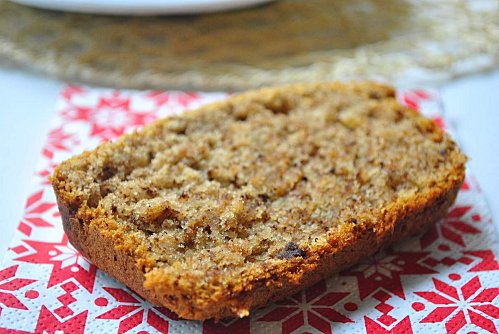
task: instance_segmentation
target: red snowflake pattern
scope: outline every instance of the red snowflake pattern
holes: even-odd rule
[[[454,208],[431,230],[423,236],[398,244],[331,279],[327,279],[306,290],[252,313],[247,318],[197,322],[184,320],[165,308],[155,307],[99,271],[71,246],[59,226],[53,226],[59,215],[48,188],[48,177],[61,159],[104,140],[111,139],[153,120],[226,97],[227,93],[166,92],[152,91],[143,92],[99,90],[77,86],[67,86],[61,91],[57,116],[41,153],[40,167],[36,172],[36,188],[29,197],[15,237],[5,259],[5,269],[0,269],[0,333],[150,333],[187,332],[208,334],[229,333],[239,334],[280,332],[297,334],[324,333],[410,334],[417,333],[498,333],[499,319],[499,288],[496,275],[499,267],[490,215],[481,201],[479,185],[469,174],[462,186]],[[437,125],[445,129],[440,100],[437,92],[415,89],[397,95],[402,103],[434,119]]]
[[[434,270],[420,264],[420,262],[430,253],[422,252],[388,252],[390,253],[380,252],[373,257],[362,262],[358,265],[342,274],[346,276],[355,276],[357,279],[360,299],[362,300],[380,289],[383,289],[403,299],[405,298],[400,275],[428,274],[435,273]]]
[[[43,218],[43,214],[51,209],[56,206],[56,203],[47,202],[43,201],[44,189],[30,195],[26,202],[24,214],[22,219],[18,226],[18,230],[26,236],[30,236],[32,232],[33,227],[37,228],[52,227],[53,225]]]
[[[453,208],[442,221],[438,223],[422,236],[420,241],[422,249],[426,249],[441,237],[451,243],[462,247],[466,247],[465,241],[462,235],[474,235],[482,233],[478,228],[469,224],[467,217],[471,212],[471,206],[459,206]]]
[[[413,334],[413,330],[411,324],[409,316],[407,316],[401,320],[401,321],[390,326],[383,325],[368,317],[364,316],[366,334]]]
[[[75,250],[73,246],[69,243],[66,235],[64,235],[62,241],[58,243],[29,240],[24,240],[25,243],[32,248],[35,252],[30,254],[21,256],[15,259],[17,261],[41,264],[49,264],[53,266],[51,272],[47,287],[49,288],[66,281],[72,279],[76,280],[83,287],[90,292],[93,290],[96,272],[96,267],[85,259],[82,255]]]
[[[499,288],[483,288],[482,284],[479,277],[475,276],[458,288],[433,277],[433,283],[436,291],[414,292],[416,294],[437,307],[420,321],[422,323],[436,323],[445,322],[445,327],[448,334],[455,334],[469,322],[490,333],[497,333],[497,329],[494,321],[499,319],[499,308],[492,304],[494,300],[499,294]],[[456,281],[461,279],[460,275],[456,274],[450,274],[449,279]]]
[[[97,104],[91,107],[87,106],[72,105],[62,112],[63,118],[68,121],[80,121],[89,123],[91,125],[90,136],[98,138],[102,140],[110,140],[116,138],[121,135],[128,129],[137,127],[143,125],[156,119],[157,117],[155,111],[148,111],[136,110],[131,107],[131,102],[130,95],[115,91],[109,94],[101,96]]]
[[[348,323],[354,322],[352,320],[334,309],[333,306],[342,300],[350,294],[349,292],[328,292],[324,280],[314,286],[289,298],[277,303],[277,307],[262,317],[257,320],[266,322],[278,321],[282,322],[282,333],[291,333],[300,328],[316,330],[322,333],[332,334],[331,322]]]
[[[166,105],[173,107],[180,107],[184,109],[188,107],[191,103],[197,101],[200,97],[198,93],[192,92],[170,91],[171,92],[153,91],[145,95],[153,101],[157,107],[162,107]]]
[[[146,323],[161,333],[168,333],[169,325],[168,319],[173,320],[179,320],[178,316],[174,313],[163,307],[153,307],[141,298],[120,288],[106,287],[102,288],[119,304],[111,309],[97,316],[96,319],[119,320],[118,334],[126,333],[143,323]],[[95,300],[95,304],[102,307],[107,306],[109,302],[107,298],[101,297]]]
[[[84,311],[76,315],[65,320],[59,320],[57,316],[50,312],[50,311],[47,307],[43,305],[40,312],[39,317],[37,321],[37,325],[36,329],[34,333],[60,333],[83,334],[85,331],[85,326],[87,319],[88,311]]]
[[[448,267],[451,267],[459,263],[470,267],[467,272],[481,272],[499,270],[499,265],[492,250],[475,250],[471,251],[465,251],[461,253],[456,257],[448,256],[444,256],[439,259],[435,258],[432,256],[427,257],[423,262],[430,267],[435,268],[439,265],[444,265]],[[443,244],[438,247],[441,252],[436,252],[435,255],[440,255],[445,252],[450,251],[449,247]]]
[[[63,100],[70,101],[74,98],[75,95],[81,95],[87,92],[86,91],[86,90],[80,86],[74,85],[68,85],[61,91],[60,96],[61,96]]]
[[[12,308],[19,309],[27,310],[28,308],[15,296],[15,292],[31,284],[37,280],[15,277],[18,269],[19,265],[15,265],[4,269],[0,271],[0,317],[2,312],[2,307]]]
[[[54,156],[54,152],[61,151],[70,152],[73,147],[79,144],[79,141],[74,134],[65,133],[63,127],[58,127],[58,128],[51,130],[48,135],[47,142],[45,146],[42,151],[42,155],[46,157],[47,159],[52,160]]]
[[[499,270],[499,264],[496,260],[496,258],[492,250],[475,250],[473,251],[465,251],[464,254],[480,258],[480,262],[475,265],[469,269],[469,272],[477,272],[488,271]]]

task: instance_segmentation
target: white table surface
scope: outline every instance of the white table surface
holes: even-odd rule
[[[54,112],[58,93],[63,83],[17,69],[0,67],[0,213],[0,259],[7,248],[23,212],[23,207],[29,192],[34,166],[39,156],[48,131],[49,122]],[[499,226],[499,197],[496,193],[499,189],[499,70],[492,72],[459,79],[445,85],[441,89],[446,110],[446,116],[453,124],[457,131],[458,140],[465,152],[471,159],[468,165],[472,170],[485,194],[493,215],[497,231]]]

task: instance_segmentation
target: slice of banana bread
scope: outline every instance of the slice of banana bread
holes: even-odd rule
[[[153,303],[164,305],[188,320],[248,315],[251,309],[292,294],[331,273],[352,265],[394,241],[423,231],[443,216],[453,202],[464,177],[466,159],[454,142],[431,121],[398,104],[391,87],[373,83],[325,83],[296,85],[252,91],[176,116],[160,120],[136,132],[65,161],[55,170],[52,180],[66,233],[75,247],[96,265]]]

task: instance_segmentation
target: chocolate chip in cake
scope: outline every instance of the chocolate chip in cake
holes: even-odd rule
[[[276,256],[280,259],[288,259],[288,260],[294,257],[305,257],[306,253],[306,252],[298,247],[298,245],[292,242],[288,242],[290,243],[287,243],[284,249],[285,250]]]

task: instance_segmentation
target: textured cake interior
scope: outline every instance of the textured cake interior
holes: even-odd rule
[[[304,256],[313,245],[324,242],[328,232],[343,224],[360,224],[365,217],[376,219],[377,212],[389,203],[423,193],[447,176],[457,163],[464,163],[465,159],[452,142],[432,122],[401,106],[394,100],[394,91],[383,86],[346,86],[310,85],[298,90],[283,90],[271,96],[256,95],[252,98],[239,99],[162,120],[114,143],[106,143],[96,150],[62,164],[55,176],[59,182],[60,192],[77,201],[80,212],[85,212],[93,219],[92,224],[107,224],[112,221],[134,241],[133,249],[141,248],[147,259],[146,272],[153,267],[224,272],[230,276],[261,263]]]

